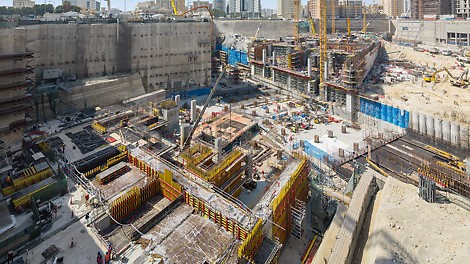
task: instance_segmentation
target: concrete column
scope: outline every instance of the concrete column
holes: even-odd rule
[[[216,163],[222,160],[222,147],[223,149],[222,139],[218,137],[217,139],[216,137],[214,144],[215,144],[216,154],[214,157]]]
[[[276,66],[276,53],[274,50],[272,54],[273,61],[273,65]]]
[[[266,75],[265,70],[266,72],[266,49],[263,49],[262,54],[262,60],[263,64],[262,68],[263,66],[262,71],[262,76],[264,79]]]
[[[255,72],[254,67],[254,65],[251,65],[251,76],[254,76]]]
[[[308,73],[308,77],[311,78],[312,76],[312,65],[311,58],[308,58],[307,63]]]
[[[275,73],[274,69],[271,69],[272,73],[272,81],[275,82]]]
[[[311,92],[311,84],[310,80],[307,84],[307,93],[310,94]]]
[[[353,112],[353,110],[352,95],[350,94],[346,94],[346,111],[347,111],[351,113]]]
[[[196,104],[196,100],[192,100],[190,106],[191,106],[190,110],[190,114],[191,122],[195,122],[195,121],[197,117],[197,113],[196,108],[197,110]]]
[[[176,106],[179,106],[180,104],[180,95],[175,95],[175,100]]]
[[[290,91],[291,87],[291,78],[289,75],[287,81],[287,86],[289,87],[287,87]]]
[[[267,54],[266,53],[266,49],[263,49],[262,52],[262,59],[263,65],[266,64],[266,60]]]

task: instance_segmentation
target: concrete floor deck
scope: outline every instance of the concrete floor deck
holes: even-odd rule
[[[104,185],[100,184],[95,178],[92,182],[93,185],[101,190],[105,198],[109,200],[115,197],[125,190],[132,186],[137,184],[141,185],[145,184],[146,180],[146,175],[138,170],[140,169],[133,166],[128,166],[131,170],[108,183]]]

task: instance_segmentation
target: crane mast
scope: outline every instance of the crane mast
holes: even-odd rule
[[[324,97],[324,83],[326,79],[325,64],[327,61],[327,18],[326,11],[327,9],[326,0],[320,0],[320,80],[319,91],[320,97]]]
[[[299,31],[298,26],[299,20],[299,16],[300,0],[294,0],[294,39],[295,45],[298,45],[299,43]]]

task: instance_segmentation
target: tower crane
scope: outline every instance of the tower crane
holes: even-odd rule
[[[365,6],[361,7],[363,8],[363,27],[362,31],[365,35],[366,34],[367,28],[366,15],[367,11]]]
[[[174,0],[170,0],[172,6],[173,12],[174,15],[177,16],[180,14],[178,13],[176,5]]]
[[[298,45],[299,43],[299,22],[299,16],[300,0],[294,0],[294,41],[295,45]]]
[[[324,83],[326,79],[326,72],[325,63],[327,63],[327,18],[326,11],[327,9],[326,0],[320,0],[320,80],[319,91],[320,97],[326,97],[324,94]]]
[[[332,30],[331,29],[332,34],[335,34],[336,30],[335,29],[335,17],[336,19],[335,10],[335,0],[331,0],[331,7],[332,11],[331,12],[332,20],[331,24]]]
[[[312,36],[315,36],[316,33],[312,16],[310,12],[309,13],[309,20],[311,32]]]
[[[108,13],[108,18],[112,17],[111,16],[111,0],[105,0],[107,1],[107,5],[108,11],[107,9]]]

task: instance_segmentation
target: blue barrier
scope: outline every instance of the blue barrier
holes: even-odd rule
[[[205,88],[200,88],[192,90],[186,91],[181,91],[176,93],[174,92],[170,94],[167,94],[167,98],[172,98],[176,95],[180,95],[181,99],[185,99],[200,96],[207,95],[210,93],[211,89],[210,87],[203,87]]]
[[[248,57],[245,51],[234,49],[222,45],[218,45],[217,48],[220,48],[220,50],[227,52],[228,59],[228,63],[231,65],[236,65],[236,63],[240,63],[246,65],[248,65]]]
[[[402,128],[407,128],[409,125],[410,116],[408,111],[397,108],[377,102],[369,100],[364,98],[360,98],[360,112],[365,114],[393,124]]]
[[[333,160],[333,157],[326,152],[316,147],[309,142],[308,141],[304,141],[304,149],[305,153],[316,158],[317,159],[322,161],[324,156],[326,156],[331,160]],[[297,142],[296,144],[298,144]]]

